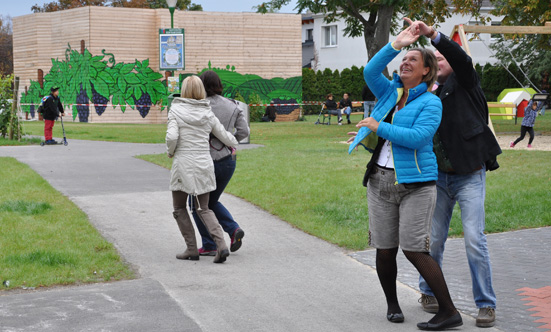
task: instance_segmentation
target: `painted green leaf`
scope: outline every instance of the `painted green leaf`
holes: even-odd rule
[[[104,69],[105,69],[106,65],[107,67],[106,63],[102,62],[93,62],[91,63],[91,67],[92,67],[100,71]]]
[[[141,87],[139,86],[135,86],[134,89],[134,98],[137,100],[141,98],[143,93]]]
[[[98,78],[100,78],[104,81],[109,84],[113,84],[114,82],[113,78],[112,77],[109,73],[108,71],[100,71],[98,74]]]
[[[107,98],[110,94],[109,87],[107,83],[100,78],[98,78],[94,83],[94,87],[97,93]]]
[[[135,64],[133,63],[129,64],[127,64],[123,65],[121,69],[120,68],[120,73],[124,75],[125,75],[131,72],[134,68]]]
[[[124,78],[122,76],[117,79],[117,84],[119,88],[122,93],[125,93],[127,89],[127,84]]]
[[[128,74],[124,76],[124,78],[128,84],[139,84],[141,83],[136,74],[134,73],[128,73]]]
[[[147,76],[149,80],[154,81],[158,79],[164,78],[163,77],[163,75],[159,73],[155,72],[151,72],[153,73],[149,73]]]
[[[142,66],[145,67],[149,67],[149,59],[145,59],[144,61],[143,59]]]
[[[89,76],[92,78],[96,78],[97,74],[98,76],[98,72],[94,67],[90,67],[89,70]]]
[[[159,93],[162,95],[168,95],[167,86],[166,88],[165,84],[159,81],[157,81],[153,83],[154,85],[154,89]]]
[[[123,94],[125,100],[131,100],[131,96],[132,97],[134,93],[134,89],[130,88],[124,93],[124,96]]]
[[[92,61],[97,62],[101,61],[104,57],[103,55],[99,56],[94,56],[92,57]]]

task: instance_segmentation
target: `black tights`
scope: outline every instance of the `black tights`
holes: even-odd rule
[[[535,133],[533,127],[531,127],[521,126],[521,136],[515,140],[513,144],[516,145],[516,144],[524,139],[527,132],[528,132],[530,136],[528,145],[529,144],[531,144],[533,142]]]
[[[436,261],[427,252],[415,252],[403,250],[406,257],[415,267],[427,282],[434,294],[439,304],[439,312],[428,322],[433,323],[438,323],[458,313],[451,299],[442,271]],[[393,248],[389,249],[377,249],[376,256],[376,265],[377,273],[387,301],[387,314],[394,313],[400,313],[402,312],[398,302],[396,290],[397,267],[396,258],[398,252],[398,248]]]

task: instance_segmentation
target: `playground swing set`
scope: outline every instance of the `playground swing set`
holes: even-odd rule
[[[531,94],[513,74],[501,63],[500,63],[507,71],[519,84],[525,91],[520,91],[517,93],[509,93],[502,100],[502,102],[489,102],[487,107],[491,110],[494,109],[504,109],[511,110],[511,113],[489,113],[490,117],[495,116],[514,118],[516,125],[519,112],[522,114],[530,99],[533,101],[545,101],[549,100],[549,93],[542,93],[530,80],[515,60],[509,50],[513,60],[530,84],[537,93]],[[466,53],[470,56],[471,54],[466,33],[515,34],[551,34],[551,22],[546,22],[544,26],[495,26],[473,25],[456,25],[451,33],[452,39],[462,46]],[[495,133],[492,125],[491,118],[488,119],[491,130]],[[493,53],[488,46],[484,43],[485,47]]]

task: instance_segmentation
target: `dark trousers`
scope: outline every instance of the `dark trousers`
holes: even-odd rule
[[[238,223],[233,218],[231,214],[219,200],[221,195],[232,177],[236,167],[236,161],[231,159],[231,157],[219,161],[215,161],[214,163],[216,182],[216,189],[210,193],[208,208],[213,211],[219,223],[225,232],[232,236],[233,234],[239,227]],[[206,250],[216,250],[216,245],[205,226],[197,214],[194,202],[192,202],[192,214],[202,239],[203,247]]]
[[[516,144],[524,139],[527,132],[529,133],[530,137],[528,145],[529,144],[531,144],[533,142],[535,133],[533,127],[521,126],[521,136],[514,141],[514,145],[516,145]]]

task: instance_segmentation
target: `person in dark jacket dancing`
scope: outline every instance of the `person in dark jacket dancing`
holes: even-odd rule
[[[432,41],[432,45],[437,49],[436,55],[439,66],[436,94],[440,97],[443,107],[443,114],[440,126],[434,138],[434,147],[438,162],[437,200],[436,207],[432,222],[430,252],[437,262],[442,265],[444,249],[455,204],[459,203],[464,233],[464,239],[471,275],[474,300],[479,311],[476,321],[477,327],[492,327],[495,323],[496,298],[492,283],[492,274],[487,239],[484,233],[485,225],[485,174],[487,170],[494,170],[499,167],[496,158],[502,152],[494,135],[488,126],[489,114],[486,100],[480,85],[480,80],[473,66],[472,60],[459,45],[423,22],[406,19],[408,23],[419,27],[420,32]],[[420,290],[422,294],[420,301],[425,311],[434,312],[438,309],[438,302],[433,296],[433,292],[424,279],[420,276]]]
[[[51,94],[43,98],[43,107],[44,129],[45,142],[43,142],[47,145],[56,144],[58,143],[52,138],[52,133],[55,122],[59,115],[64,116],[64,110],[61,102],[59,98],[59,87],[55,86],[51,88]]]
[[[220,140],[215,137],[211,136],[210,143],[210,153],[214,163],[214,167],[216,183],[216,189],[210,193],[208,206],[214,213],[223,230],[229,235],[231,240],[230,251],[234,252],[240,249],[245,232],[235,220],[232,215],[228,210],[219,200],[226,187],[230,181],[236,168],[236,163],[234,150],[224,145]],[[222,96],[223,88],[220,78],[214,71],[205,71],[200,77],[203,83],[211,109],[214,114],[219,120],[226,130],[232,132],[236,139],[239,141],[245,138],[249,135],[249,128],[242,110],[238,106],[235,101],[226,98]],[[205,256],[214,256],[217,252],[217,247],[215,242],[207,229],[199,217],[195,203],[191,199],[192,207],[192,213],[197,227],[202,238],[202,247],[198,250],[200,255]]]

